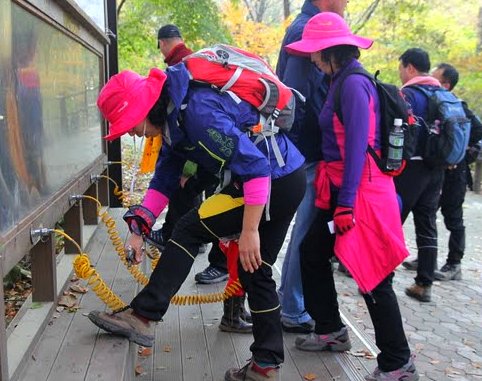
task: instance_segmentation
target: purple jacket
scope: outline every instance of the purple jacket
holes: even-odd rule
[[[335,98],[334,100],[335,91],[339,79],[346,70],[350,70],[362,66],[357,60],[353,59],[335,74],[325,103],[319,118],[322,140],[322,154],[325,162],[340,161],[344,163],[343,181],[339,191],[337,204],[342,206],[353,207],[356,193],[359,186],[367,154],[367,145],[370,144],[375,150],[380,149],[380,115],[378,94],[372,82],[364,76],[353,74],[347,77],[344,81],[340,93],[340,106],[344,124],[342,124],[336,115],[334,108]]]

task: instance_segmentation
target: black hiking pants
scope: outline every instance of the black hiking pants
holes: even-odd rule
[[[465,197],[467,184],[467,167],[465,159],[455,167],[457,168],[445,170],[445,176],[440,199],[440,206],[446,228],[450,231],[449,243],[448,244],[449,251],[447,261],[448,264],[460,264],[464,254],[465,248],[465,228],[463,218],[463,205]]]
[[[425,165],[422,160],[409,160],[405,169],[402,174],[394,178],[397,193],[401,197],[402,205],[402,222],[403,224],[411,211],[413,214],[418,252],[418,260],[417,275],[415,279],[416,283],[422,286],[430,286],[433,282],[437,259],[438,246],[437,245],[437,237],[436,214],[439,206],[439,202],[444,176],[444,168],[430,168]]]
[[[334,248],[336,235],[329,232],[327,223],[333,220],[333,214],[334,210],[326,211],[319,210],[311,226],[300,247],[301,259],[301,269],[305,307],[309,314],[315,321],[315,334],[326,334],[340,330],[344,325],[341,320],[333,274],[332,265],[330,260],[334,255]],[[400,368],[408,362],[410,357],[410,351],[404,331],[401,316],[397,299],[392,287],[393,273],[386,278],[369,294],[363,294],[375,331],[376,345],[381,351],[377,357],[378,367],[385,372],[392,371]]]
[[[184,215],[176,225],[171,238],[168,242],[163,253],[146,286],[130,303],[136,313],[151,320],[159,321],[168,309],[170,300],[177,292],[188,275],[201,243],[213,242],[213,238],[229,237],[239,235],[242,228],[244,205],[242,199],[242,188],[231,184],[222,192],[207,199],[198,210],[194,209]],[[271,186],[270,221],[266,221],[264,214],[259,226],[260,246],[263,265],[253,273],[245,272],[238,261],[238,270],[240,281],[247,294],[248,303],[252,315],[254,341],[250,348],[255,361],[272,364],[280,364],[284,361],[283,341],[280,317],[280,308],[275,282],[272,278],[272,267],[282,246],[291,221],[304,195],[306,183],[304,167],[290,174],[272,181]]]

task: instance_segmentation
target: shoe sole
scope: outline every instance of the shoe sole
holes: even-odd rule
[[[252,332],[252,327],[250,327],[246,329],[238,329],[231,327],[223,325],[219,325],[219,329],[224,332],[236,333],[247,334],[251,334]]]
[[[404,263],[402,263],[402,266],[406,269],[410,271],[417,271],[418,266],[407,265]]]
[[[222,277],[210,280],[206,280],[202,279],[199,280],[195,278],[195,281],[200,284],[213,284],[222,282],[227,280],[228,279],[228,275]]]
[[[136,332],[122,328],[103,319],[98,316],[98,315],[91,312],[88,317],[93,324],[102,329],[110,333],[121,336],[126,337],[130,341],[142,346],[147,347],[153,347],[154,338],[149,336],[137,334]]]
[[[445,276],[437,277],[435,274],[434,278],[435,280],[440,281],[447,281],[454,280],[458,281],[462,280],[462,275],[463,274],[459,273],[451,277],[443,277]]]
[[[401,376],[404,377],[400,380],[407,381],[419,381],[420,378],[417,370],[415,370],[415,372],[413,374]],[[367,381],[377,381],[378,379],[376,376],[368,375],[363,378]]]
[[[329,345],[322,347],[318,346],[314,346],[302,347],[302,344],[300,345],[295,344],[296,348],[303,351],[318,352],[324,351],[331,352],[342,352],[350,350],[352,347],[351,342],[348,340],[347,342],[339,344],[335,344]]]

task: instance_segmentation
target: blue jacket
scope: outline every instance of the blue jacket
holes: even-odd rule
[[[253,178],[270,176],[273,180],[291,173],[303,165],[304,158],[284,133],[280,132],[275,137],[286,166],[280,167],[272,150],[271,143],[262,142],[256,145],[253,143],[256,137],[249,137],[246,132],[247,128],[256,125],[259,121],[259,114],[255,108],[243,100],[238,103],[227,93],[221,94],[210,88],[204,87],[189,86],[189,76],[184,64],[180,63],[167,69],[167,79],[166,84],[172,103],[168,108],[167,126],[163,130],[163,144],[160,156],[156,164],[156,170],[149,187],[159,191],[168,197],[178,188],[183,166],[187,159],[196,163],[212,174],[222,174],[227,168],[231,171],[233,178],[241,183]]]
[[[279,55],[276,72],[281,81],[288,86],[301,92],[306,98],[306,103],[303,105],[300,101],[297,105],[295,117],[295,121],[289,135],[308,162],[318,161],[321,160],[321,152],[319,148],[321,144],[321,136],[319,131],[318,118],[320,113],[328,91],[328,76],[326,76],[307,58],[288,54],[284,48],[287,44],[301,40],[303,30],[308,20],[320,11],[308,0],[304,4],[300,13],[288,28],[284,37]]]

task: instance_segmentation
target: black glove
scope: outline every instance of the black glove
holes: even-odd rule
[[[151,211],[141,205],[132,205],[124,215],[123,218],[129,226],[130,231],[138,235],[149,235],[152,227],[156,221],[156,219]]]

